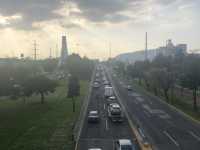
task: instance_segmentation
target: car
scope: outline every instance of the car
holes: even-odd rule
[[[128,91],[132,91],[132,87],[129,85],[128,84],[127,89]]]
[[[103,83],[105,85],[109,85],[109,83],[106,79]]]
[[[109,100],[113,101],[117,99],[116,98],[115,96],[111,96],[110,95]]]
[[[100,78],[96,78],[95,80],[96,82],[100,82]]]
[[[89,111],[88,118],[88,122],[91,123],[95,123],[99,122],[100,118],[99,119],[99,114],[97,110],[92,110],[94,111]]]
[[[98,88],[100,86],[99,82],[97,82],[95,81],[93,85],[94,88]]]
[[[104,76],[102,80],[105,82],[106,81],[107,81],[106,77]]]
[[[118,139],[120,140],[116,140],[115,143],[115,150],[135,150],[135,143],[134,145],[130,139]]]
[[[104,96],[106,99],[114,95],[114,92],[112,87],[111,86],[107,86],[107,84],[104,89]]]
[[[90,150],[103,150],[100,148],[89,148],[91,149],[87,149]]]
[[[109,104],[113,103],[116,99],[116,97],[114,96],[110,96],[107,100],[108,105]]]
[[[96,77],[100,77],[100,74],[98,73],[96,73]]]

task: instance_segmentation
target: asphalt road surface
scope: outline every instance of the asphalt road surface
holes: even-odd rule
[[[151,95],[144,91],[137,88],[138,87],[133,87],[133,91],[129,91],[126,89],[127,85],[124,81],[120,81],[115,74],[107,70],[108,75],[109,75],[112,82],[126,109],[132,120],[137,120],[139,124],[143,129],[148,136],[149,136],[150,140],[154,146],[155,149],[164,150],[200,150],[200,125],[191,120],[186,117],[181,113],[170,107],[165,103],[164,103],[158,98],[152,95]]]
[[[102,85],[98,88],[92,88],[91,94],[87,111],[88,112],[92,110],[98,110],[100,114],[101,119],[99,123],[95,124],[88,123],[86,115],[85,118],[80,137],[78,143],[78,149],[81,150],[87,150],[90,148],[100,148],[103,150],[114,150],[114,142],[116,139],[120,139],[124,138],[131,139],[133,142],[135,138],[126,118],[123,123],[114,123],[109,120],[107,116],[107,103],[103,96],[104,94],[104,86]]]

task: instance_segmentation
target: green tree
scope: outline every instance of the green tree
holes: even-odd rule
[[[200,57],[196,55],[190,54],[192,55],[187,56],[184,61],[184,66],[183,73],[180,80],[181,80],[181,85],[192,90],[193,92],[193,106],[194,110],[196,110],[198,109],[197,104],[197,92],[198,88],[200,85]]]
[[[139,79],[139,84],[141,84],[141,80],[143,79],[144,80],[147,87],[147,88],[149,87],[149,83],[147,75],[147,73],[150,68],[150,62],[148,61],[136,61],[134,65],[135,66],[134,68],[135,72],[135,76]]]
[[[70,97],[72,99],[73,107],[73,112],[75,112],[75,108],[76,104],[75,101],[75,97],[76,97],[80,95],[80,86],[79,79],[75,76],[71,75],[69,78],[68,87],[68,94],[67,94],[69,99]]]
[[[148,78],[150,85],[153,90],[155,95],[158,95],[158,91],[159,85],[158,79],[159,73],[158,75],[159,70],[158,72],[157,68],[152,68],[146,73],[146,77]]]
[[[92,72],[94,68],[94,63],[91,59],[90,61],[87,57],[82,58],[77,54],[73,54],[69,56],[68,56],[65,66],[65,68],[64,66],[66,72],[69,73],[74,76],[78,77],[80,79],[85,80],[89,80],[91,78]]]
[[[125,63],[124,63],[120,61],[116,61],[114,65],[114,69],[118,75],[125,77],[123,76],[126,74]]]
[[[24,92],[24,96],[31,96],[32,94],[36,94],[41,96],[41,103],[43,104],[45,99],[45,95],[49,95],[47,94],[52,93],[56,90],[55,89],[57,86],[58,85],[56,81],[52,80],[51,80],[45,76],[43,75],[37,75],[33,76],[27,79],[24,84],[24,88],[22,89],[24,89],[23,94]]]

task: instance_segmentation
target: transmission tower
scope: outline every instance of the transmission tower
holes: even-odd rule
[[[34,55],[34,60],[37,60],[37,54],[38,56],[37,51],[38,51],[37,46],[38,46],[36,40],[34,40],[33,47],[33,52],[34,50],[33,57]]]

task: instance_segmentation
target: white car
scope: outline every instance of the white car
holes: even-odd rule
[[[103,150],[100,148],[89,148],[91,149],[87,149],[90,150]]]
[[[110,96],[107,100],[107,104],[109,104],[113,103],[116,99],[116,97],[114,96]]]
[[[113,101],[117,99],[116,98],[115,96],[111,96],[110,98],[109,96],[109,100]]]
[[[95,123],[99,122],[100,118],[99,119],[99,114],[97,110],[93,111],[90,111],[88,115],[88,122],[91,123]]]
[[[120,139],[116,141],[115,144],[115,150],[135,150],[135,146],[131,141],[130,139]]]
[[[96,80],[93,84],[94,89],[95,88],[98,88],[100,86],[99,82],[96,82]]]
[[[132,87],[129,85],[128,84],[127,89],[128,91],[132,91]]]

